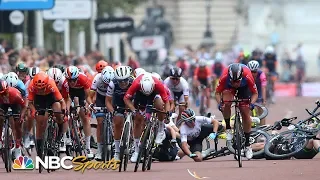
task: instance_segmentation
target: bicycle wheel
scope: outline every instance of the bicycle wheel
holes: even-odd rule
[[[10,145],[11,141],[10,134],[10,129],[8,120],[6,120],[4,132],[5,136],[4,135],[4,140],[5,146],[3,152],[3,157],[5,165],[6,170],[8,173],[11,172],[11,167],[12,155],[10,151],[11,151]]]
[[[149,139],[150,140],[148,146],[149,144],[149,148],[147,148],[149,151],[146,162],[146,166],[147,170],[150,170],[151,168],[152,160],[155,150],[157,147],[155,146],[155,142],[156,136],[155,136],[158,132],[158,126],[155,124],[154,124],[151,131]]]
[[[48,153],[48,144],[47,140],[48,136],[48,126],[50,125],[47,125],[47,126],[44,133],[43,143],[40,148],[40,157],[44,162],[45,158],[45,157]],[[43,169],[43,167],[41,164],[39,168],[39,173],[42,173]]]
[[[273,159],[284,159],[289,158],[293,156],[298,152],[304,148],[308,143],[309,139],[306,138],[306,134],[303,132],[298,131],[294,130],[288,130],[290,131],[285,131],[278,134],[270,138],[270,139],[265,145],[265,149],[264,147],[265,154]],[[293,136],[291,137],[285,137],[287,136]]]
[[[59,147],[57,147],[56,142],[56,138],[57,134],[55,133],[59,133],[57,131],[57,127],[55,126],[55,122],[53,125],[52,122],[49,122],[49,124],[47,130],[48,131],[47,136],[46,146],[47,148],[47,154],[44,155],[47,156],[57,156]],[[51,169],[50,170],[48,167],[47,172],[50,173]]]
[[[138,167],[139,169],[139,164],[143,155],[145,155],[145,152],[146,148],[148,141],[147,143],[151,129],[151,122],[148,122],[147,126],[144,131],[142,137],[140,144],[139,151],[139,152],[136,164],[135,165],[134,172],[137,172]]]
[[[78,125],[77,120],[72,120],[72,137],[74,144],[73,143],[74,147],[75,156],[73,157],[85,155],[83,144],[81,141],[81,137],[79,136],[82,136],[81,130],[79,126]]]
[[[124,126],[121,138],[120,145],[120,159],[119,172],[121,172],[122,168],[122,164],[124,169],[125,172],[127,167],[129,156],[129,152],[128,148],[130,147],[129,142],[130,144],[130,123],[126,122],[124,125]]]
[[[241,154],[242,146],[242,132],[240,122],[241,124],[239,115],[236,115],[235,120],[235,131],[234,135],[235,133],[236,145],[236,152],[235,154],[238,161],[239,167],[242,167],[242,158]]]
[[[106,137],[107,139],[106,143],[107,147],[106,145],[107,149],[107,161],[111,160],[113,157],[114,153],[113,138],[113,134],[112,125],[110,121],[108,121],[107,126],[107,130],[106,134],[107,132],[106,136],[107,135]]]

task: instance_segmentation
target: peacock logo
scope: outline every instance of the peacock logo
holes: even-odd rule
[[[18,170],[30,170],[34,169],[34,167],[33,160],[30,158],[26,156],[19,156],[19,157],[15,159],[13,164],[12,167],[13,169]]]

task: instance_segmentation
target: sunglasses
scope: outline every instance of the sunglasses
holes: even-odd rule
[[[176,80],[177,81],[181,79],[179,78],[169,78],[172,80]]]
[[[68,79],[68,81],[72,82],[76,82],[78,80],[76,79]]]
[[[116,81],[119,83],[127,83],[129,81],[128,77],[127,79],[119,80]]]
[[[190,122],[186,122],[185,121],[186,125],[190,126],[194,126],[195,125],[195,121],[188,121]]]
[[[240,80],[231,80],[231,82],[236,83],[242,82],[240,81],[243,79],[238,79]]]

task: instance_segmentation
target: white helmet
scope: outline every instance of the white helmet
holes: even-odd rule
[[[116,80],[124,80],[130,77],[131,73],[130,68],[129,70],[130,66],[128,69],[128,66],[120,66],[116,68],[115,71],[114,75]]]
[[[115,72],[113,68],[111,66],[107,66],[102,70],[101,75],[101,77],[104,83],[108,84],[109,83],[113,80],[115,76]]]
[[[150,95],[153,91],[155,86],[155,83],[152,76],[150,75],[152,74],[145,74],[140,81],[141,88],[141,92],[146,95]]]
[[[134,70],[135,77],[137,77],[142,74],[146,72],[143,68],[138,68]]]
[[[269,54],[267,53],[271,54],[274,53],[274,48],[272,46],[268,46],[265,50],[265,54]]]
[[[206,60],[204,59],[200,59],[198,63],[200,67],[205,67],[207,64]]]
[[[5,77],[3,73],[0,73],[0,79],[4,79],[4,77]]]
[[[57,68],[50,68],[47,72],[48,76],[52,78],[56,83],[61,82],[59,81],[63,78],[63,74],[61,70]]]
[[[29,69],[29,76],[32,78],[37,74],[40,72],[40,68],[38,67],[33,67]]]
[[[222,52],[217,52],[215,57],[215,61],[218,62],[222,62],[223,60],[223,56]]]
[[[162,81],[161,77],[158,73],[154,72],[152,72],[151,75],[156,78],[160,80],[161,81]]]
[[[253,71],[257,71],[259,68],[259,62],[255,60],[250,60],[252,61],[249,61],[247,65],[250,70]]]
[[[5,81],[7,82],[9,86],[14,87],[16,87],[18,83],[18,75],[14,72],[9,72],[5,77]]]

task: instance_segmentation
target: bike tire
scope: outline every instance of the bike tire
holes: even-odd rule
[[[7,173],[11,172],[11,167],[12,155],[10,151],[11,151],[10,148],[10,129],[8,120],[6,120],[5,127],[5,142],[4,140],[5,146],[4,154],[5,158],[4,156],[5,161],[4,159],[5,166]]]
[[[45,156],[48,154],[48,150],[47,145],[48,145],[47,141],[48,133],[48,128],[49,124],[48,123],[44,133],[43,139],[43,143],[40,148],[40,157],[43,161],[45,160]],[[40,165],[39,168],[39,173],[42,173],[43,169],[44,169],[42,165]]]
[[[146,129],[144,130],[142,138],[140,142],[139,152],[138,156],[137,161],[135,164],[134,172],[138,172],[137,171],[139,167],[139,164],[143,155],[146,153],[144,152],[146,147],[147,142],[151,129],[151,122],[148,122]]]
[[[157,147],[153,146],[155,145],[156,134],[158,133],[158,129],[159,121],[156,122],[158,123],[154,123],[152,129],[150,130],[152,130],[150,134],[151,138],[149,139],[151,139],[151,143],[149,144],[150,148],[148,149],[150,149],[148,157],[146,166],[147,170],[150,170],[151,169],[152,159],[155,151]]]
[[[236,156],[238,163],[239,167],[242,167],[242,158],[241,154],[242,146],[242,134],[240,124],[240,119],[239,115],[235,117],[235,131],[236,145],[237,149],[236,150]]]
[[[77,120],[73,120],[72,122],[73,134],[75,141],[76,144],[74,145],[74,149],[76,156],[80,156],[85,155],[85,152],[82,151],[84,151],[83,149],[83,145],[80,139],[79,133],[80,135],[81,131],[80,127],[77,126],[76,121]]]
[[[125,171],[127,164],[126,158],[128,157],[128,152],[127,148],[129,147],[130,124],[131,123],[125,123],[124,126],[121,138],[120,145],[120,159],[119,172],[121,172],[122,168],[122,164],[124,167],[123,166],[124,171]]]
[[[108,162],[107,155],[108,155],[107,152],[107,124],[105,118],[103,121],[102,127],[103,127],[101,132],[102,134],[101,138],[102,140],[102,161],[106,162],[107,160]]]
[[[263,113],[257,117],[260,119],[263,119],[267,117],[268,113],[268,109],[260,104],[256,103],[254,105],[263,110]]]
[[[297,153],[303,149],[304,148],[305,148],[309,141],[310,140],[306,138],[302,139],[305,141],[301,142],[299,143],[301,143],[294,151],[287,154],[275,154],[270,151],[270,149],[275,141],[287,134],[301,134],[303,135],[304,133],[299,131],[293,130],[288,130],[290,131],[285,131],[278,134],[270,138],[270,139],[265,145],[264,149],[266,156],[272,157],[271,158],[276,160],[280,159],[284,159],[292,157]]]

